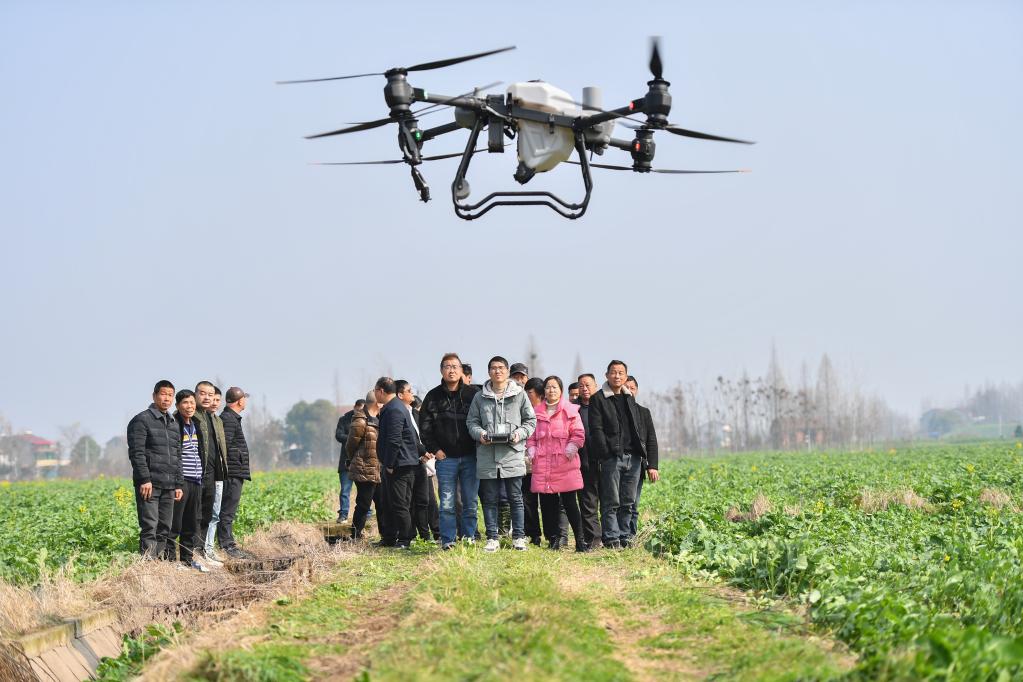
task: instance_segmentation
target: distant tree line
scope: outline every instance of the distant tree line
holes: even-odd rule
[[[665,391],[644,391],[641,400],[654,414],[662,447],[676,452],[817,449],[870,447],[884,443],[911,438],[915,433],[910,419],[894,410],[879,396],[866,394],[858,387],[840,380],[828,356],[824,354],[814,374],[803,364],[798,380],[792,381],[782,369],[776,352],[773,348],[767,372],[761,376],[751,376],[745,370],[737,377],[719,376],[709,385],[679,383]]]

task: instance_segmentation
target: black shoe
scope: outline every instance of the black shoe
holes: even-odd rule
[[[549,543],[549,547],[551,550],[558,551],[563,547],[563,540],[559,537],[554,537]]]
[[[536,546],[541,546],[542,542],[540,537],[532,537],[534,538],[530,538],[530,543]]]
[[[628,549],[631,545],[631,541],[632,540],[623,538],[619,540],[620,549]]]
[[[603,546],[605,549],[616,550],[621,549],[620,542],[616,540],[604,543]]]
[[[245,559],[249,558],[245,552],[236,546],[232,546],[227,548],[223,549],[224,554],[233,559],[238,560]]]
[[[381,540],[374,543],[373,547],[387,548],[396,546],[396,541],[389,541]]]
[[[587,553],[591,551],[589,546],[584,543],[577,543],[575,550],[578,553]]]

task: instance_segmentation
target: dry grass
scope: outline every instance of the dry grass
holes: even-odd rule
[[[1001,490],[992,488],[984,488],[979,495],[979,501],[983,504],[999,509],[1007,508],[1015,512],[1019,510],[1014,504],[1010,495]]]
[[[868,489],[862,490],[855,500],[855,504],[858,508],[867,513],[873,513],[897,506],[902,506],[908,509],[931,511],[932,507],[925,499],[909,488],[891,491],[879,491]]]
[[[237,571],[219,570],[204,574],[171,562],[137,559],[118,573],[84,584],[72,581],[69,568],[42,574],[39,585],[30,589],[0,583],[0,632],[7,638],[98,609],[111,608],[117,613],[122,631],[134,632],[153,622],[180,621],[184,623],[223,618],[226,614],[235,613],[255,600],[271,597],[305,582],[334,563],[336,551],[324,542],[321,532],[315,525],[288,522],[275,524],[246,538],[245,548],[262,561],[240,563]]]
[[[751,504],[749,511],[744,513],[734,506],[728,509],[725,515],[726,519],[733,522],[748,521],[756,521],[766,514],[771,512],[773,508],[772,504],[768,498],[762,493],[758,493]]]

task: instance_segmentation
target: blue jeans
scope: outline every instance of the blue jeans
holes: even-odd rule
[[[641,493],[646,475],[645,470],[641,469],[637,485],[637,488],[630,526],[630,535],[634,537],[637,533],[638,527],[638,509],[640,501]]]
[[[499,539],[499,515],[498,510],[501,487],[506,490],[511,509],[512,531],[512,539],[525,538],[524,525],[524,508],[522,490],[522,477],[517,477],[486,479],[480,479],[479,491],[482,503],[487,539]]]
[[[213,553],[214,541],[219,520],[224,485],[223,481],[215,481],[215,493],[210,524],[205,539],[205,543],[204,550],[207,556]]]
[[[350,495],[352,487],[352,481],[347,471],[339,472],[340,488],[338,518],[339,521],[344,521],[348,519],[350,504]]]
[[[442,544],[454,543],[458,534],[466,538],[475,538],[477,534],[477,500],[480,482],[476,473],[476,456],[450,457],[435,462],[440,499],[439,504],[439,520],[441,540]],[[456,518],[456,490],[460,490],[462,502],[462,518]]]
[[[601,519],[602,541],[606,546],[610,543],[631,540],[632,536],[631,530],[632,516],[635,506],[639,477],[642,471],[642,461],[641,457],[626,453],[615,457],[602,460],[600,476]]]

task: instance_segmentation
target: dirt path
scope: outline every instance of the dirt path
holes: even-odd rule
[[[606,630],[613,647],[612,655],[639,679],[674,680],[704,679],[710,671],[692,666],[681,656],[670,656],[651,644],[658,636],[671,632],[672,626],[664,620],[662,611],[655,607],[634,602],[628,598],[629,587],[619,571],[605,564],[585,563],[579,562],[574,571],[559,573],[559,584],[566,593],[586,599],[594,605],[601,626]]]

